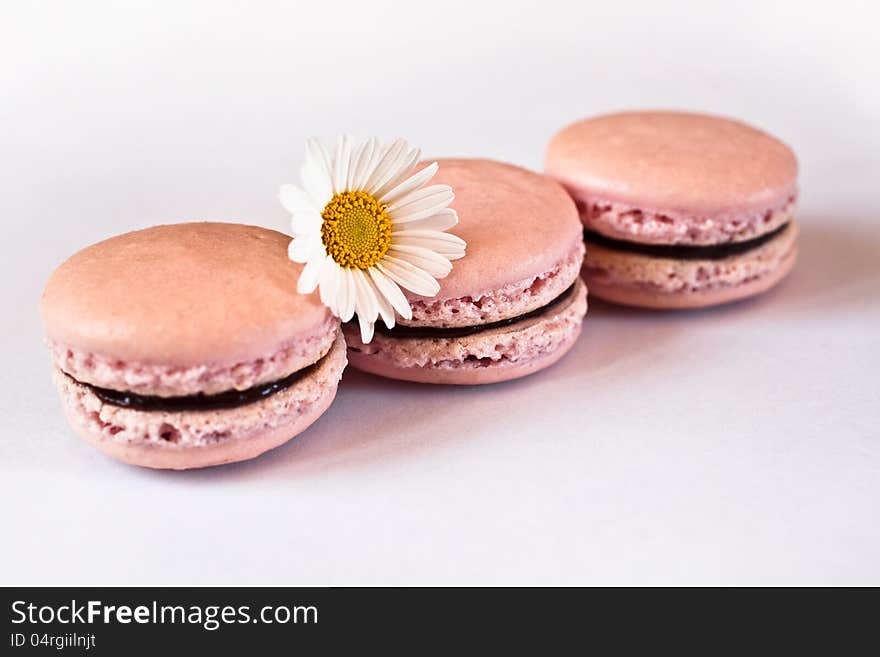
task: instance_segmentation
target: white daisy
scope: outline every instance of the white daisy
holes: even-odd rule
[[[332,156],[315,138],[306,142],[306,159],[301,171],[302,187],[282,185],[279,195],[280,202],[292,215],[292,240],[288,251],[291,261],[306,264],[296,285],[299,293],[312,293],[317,287],[322,301],[341,321],[349,321],[357,313],[363,343],[370,342],[378,316],[391,329],[395,323],[395,312],[405,319],[412,318],[411,308],[401,288],[423,296],[434,296],[439,290],[437,279],[445,277],[452,269],[451,261],[464,256],[466,245],[462,239],[444,232],[458,223],[457,213],[448,206],[455,196],[448,185],[426,185],[439,168],[436,162],[413,173],[420,159],[420,149],[412,148],[402,138],[384,146],[375,138],[356,146],[348,136],[339,138]]]

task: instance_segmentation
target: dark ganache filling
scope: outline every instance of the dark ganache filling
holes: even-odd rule
[[[317,362],[278,380],[255,386],[245,390],[231,390],[209,395],[201,393],[192,395],[173,397],[164,397],[152,395],[144,395],[98,387],[78,381],[65,372],[65,376],[87,388],[106,404],[142,411],[163,411],[167,412],[221,410],[239,407],[267,398],[290,387],[315,370],[321,361]]]
[[[584,230],[584,241],[616,250],[648,256],[682,260],[721,259],[742,254],[762,246],[787,230],[790,224],[786,223],[770,232],[750,240],[712,245],[679,245],[645,244],[611,238],[587,229]]]
[[[497,328],[505,327],[524,320],[535,317],[558,305],[574,292],[576,282],[558,296],[543,306],[523,314],[511,318],[485,324],[456,327],[441,327],[397,325],[390,329],[377,322],[375,326],[376,331],[395,338],[453,338],[462,337]]]

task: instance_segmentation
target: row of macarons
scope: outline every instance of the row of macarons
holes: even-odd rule
[[[518,378],[549,367],[568,352],[580,334],[589,295],[620,304],[657,309],[701,307],[743,299],[771,288],[792,268],[796,255],[796,158],[785,144],[760,130],[730,119],[683,112],[626,112],[582,120],[560,131],[547,146],[544,175],[490,159],[446,159],[409,166],[437,185],[423,194],[404,184],[415,213],[392,253],[411,254],[409,262],[390,260],[371,280],[365,273],[358,290],[380,292],[401,272],[439,267],[434,295],[407,288],[402,275],[393,307],[377,295],[371,310],[385,322],[354,322],[351,311],[369,307],[351,298],[336,303],[317,288],[320,276],[302,293],[308,265],[295,262],[293,243],[302,244],[294,211],[294,237],[252,225],[202,222],[162,225],[110,238],[74,254],[53,272],[42,296],[41,309],[64,411],[74,429],[94,447],[122,461],[146,467],[181,469],[210,466],[253,458],[301,433],[330,407],[346,364],[375,375],[421,383],[486,384]],[[317,243],[374,247],[398,229],[386,216],[387,202],[363,204],[383,196],[354,189],[347,198],[328,190],[339,206],[316,219]],[[449,188],[452,211],[425,211],[424,199]],[[449,265],[416,245],[451,244]],[[348,250],[340,276],[345,281],[359,261]],[[430,231],[411,228],[430,225],[454,231],[445,242]],[[369,159],[361,149],[345,156],[352,162]]]

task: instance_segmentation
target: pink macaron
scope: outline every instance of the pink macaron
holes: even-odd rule
[[[557,133],[548,146],[545,163],[546,173],[560,181],[576,201],[585,230],[587,253],[583,273],[592,295],[621,304],[661,309],[709,306],[743,299],[766,291],[782,280],[795,264],[797,229],[793,217],[797,193],[797,162],[792,150],[778,139],[738,121],[696,113],[651,111],[616,113],[576,122]]]
[[[128,463],[154,468],[187,469],[250,459],[287,441],[313,423],[331,404],[347,358],[338,323],[315,295],[299,295],[295,288],[301,267],[287,259],[288,236],[255,226],[215,223],[190,223],[155,227],[114,237],[76,253],[53,272],[42,295],[41,310],[54,364],[54,376],[67,417],[77,432],[98,450]]]
[[[460,218],[454,232],[467,242],[467,253],[440,282],[440,292],[432,299],[408,294],[413,316],[388,330],[378,323],[372,343],[362,344],[356,325],[343,325],[352,366],[378,375],[417,382],[447,384],[485,384],[518,378],[548,367],[564,355],[577,340],[586,310],[586,289],[579,276],[583,258],[582,229],[574,203],[558,183],[542,175],[509,164],[477,159],[441,159],[434,182],[450,185],[456,197],[452,205]]]

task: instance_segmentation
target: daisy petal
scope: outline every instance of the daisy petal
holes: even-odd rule
[[[316,208],[320,211],[333,196],[331,177],[330,159],[323,145],[317,139],[311,138],[306,141],[306,158],[301,169],[301,177],[304,188]]]
[[[395,172],[385,183],[375,190],[374,195],[378,198],[384,197],[388,192],[397,187],[410,177],[410,175],[417,165],[421,156],[421,149],[414,148],[405,153],[400,159]]]
[[[407,222],[402,226],[407,230],[413,229],[416,230],[429,230],[444,231],[449,229],[458,224],[458,217],[456,211],[451,208],[444,208],[437,213],[428,217],[413,221]]]
[[[334,314],[341,319],[347,302],[347,298],[349,290],[346,272],[346,268],[338,267],[337,287],[332,302],[334,305]]]
[[[366,273],[362,270],[356,269],[352,269],[353,279],[355,284],[356,296],[356,314],[374,322],[378,314],[378,308],[375,297],[369,284]]]
[[[319,277],[319,290],[322,303],[331,309],[334,314],[338,316],[336,301],[341,284],[342,274],[342,270],[329,256],[325,256]]]
[[[393,223],[404,223],[431,216],[446,208],[454,198],[453,190],[447,185],[432,185],[411,192],[386,207]]]
[[[352,147],[349,154],[349,160],[347,164],[345,186],[346,191],[354,189],[353,182],[353,177],[356,171],[357,166],[366,143],[360,145]]]
[[[445,209],[454,199],[454,195],[452,189],[449,185],[441,184],[436,184],[412,190],[399,196],[394,202],[388,203],[388,210],[404,212],[408,210],[421,210],[433,204],[439,205],[438,210]]]
[[[378,315],[382,318],[387,328],[393,328],[396,322],[394,309],[390,302],[378,289],[372,279],[370,273],[376,271],[375,269],[366,271],[364,278],[366,284],[369,288],[371,293],[374,297],[377,307]]]
[[[371,138],[360,147],[357,152],[357,157],[354,161],[350,175],[350,190],[362,190],[365,185],[374,165],[374,159],[379,149],[380,145],[376,138]]]
[[[436,244],[426,240],[416,239],[409,239],[405,240],[396,240],[392,247],[394,250],[401,250],[409,248],[416,248],[425,249],[447,260],[456,260],[461,258],[464,254],[463,249],[446,244]]]
[[[391,204],[407,194],[425,185],[435,174],[440,166],[435,162],[407,178],[402,182],[387,192],[378,197],[379,201],[384,203]]]
[[[372,153],[369,159],[363,162],[363,169],[360,173],[360,177],[358,190],[366,190],[370,181],[381,161],[384,155],[386,150],[378,139],[374,138],[372,140],[373,145],[372,149]]]
[[[435,296],[440,288],[439,284],[430,274],[410,263],[387,254],[377,266],[383,272],[405,289],[422,296]]]
[[[410,224],[406,224],[392,230],[392,236],[397,237],[418,238],[422,238],[460,245],[463,247],[467,244],[463,239],[453,234],[437,230],[428,229],[412,228]]]
[[[402,230],[392,233],[392,246],[403,245],[427,248],[450,259],[458,259],[464,256],[466,248],[466,242],[455,235],[431,230]]]
[[[354,315],[356,300],[356,292],[352,269],[346,268],[342,268],[343,275],[342,284],[339,297],[339,318],[344,322],[350,321]]]
[[[318,285],[318,280],[323,262],[323,259],[312,259],[306,263],[300,275],[297,285],[297,291],[301,294],[308,294],[314,291]]]
[[[388,254],[403,261],[407,262],[423,270],[435,278],[443,278],[447,276],[452,269],[452,264],[448,259],[432,250],[423,247],[403,245],[394,245],[388,250]]]
[[[291,230],[293,235],[297,237],[307,236],[312,237],[319,237],[323,220],[320,214],[313,210],[295,212],[291,218]]]
[[[357,270],[351,269],[356,295],[355,308],[359,323],[361,332],[361,341],[366,344],[372,340],[374,328],[374,324],[378,315],[378,307],[374,291],[369,284],[366,276],[362,270]]]
[[[333,162],[332,176],[333,190],[335,194],[346,191],[346,186],[348,174],[348,170],[351,159],[351,138],[346,135],[340,135],[337,140],[337,144]]]
[[[370,194],[375,195],[377,189],[381,189],[386,183],[397,175],[401,167],[402,161],[406,154],[407,144],[405,140],[397,139],[388,146],[384,148],[376,165],[366,184],[365,189]]]
[[[329,176],[331,169],[331,161],[328,153],[321,141],[316,138],[312,137],[306,140],[306,164],[311,163]]]
[[[375,267],[367,270],[371,280],[381,294],[398,314],[405,319],[411,319],[412,315],[412,310],[408,301],[398,285],[385,274],[381,270],[381,263]],[[390,328],[393,324],[389,326],[386,318],[386,325]]]
[[[367,320],[359,314],[357,316],[360,330],[361,340],[362,344],[369,344],[373,338],[374,332],[374,326],[375,322]]]
[[[314,212],[316,209],[312,200],[305,190],[290,184],[285,184],[280,187],[278,197],[280,202],[285,209],[292,214],[300,212]]]
[[[288,246],[288,258],[294,262],[301,263],[305,263],[316,257],[323,257],[323,245],[317,240],[308,235],[304,236],[294,236]]]

